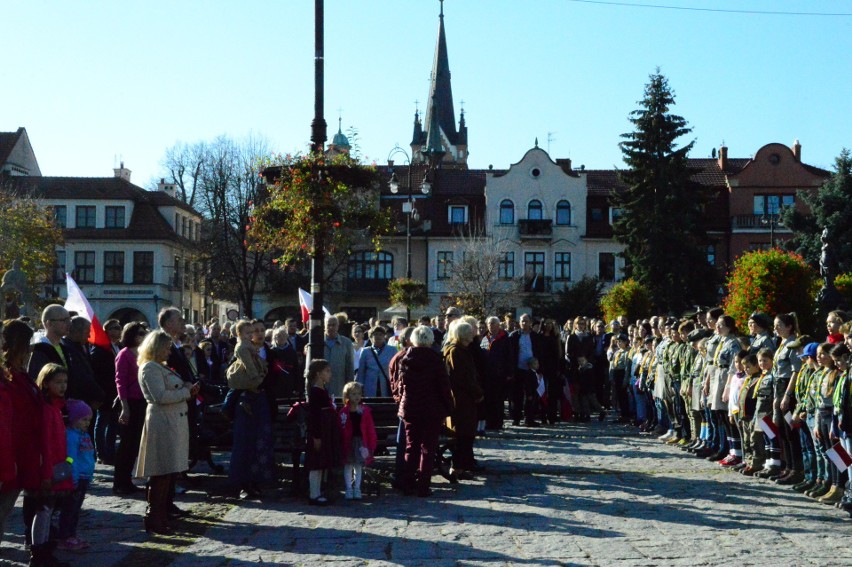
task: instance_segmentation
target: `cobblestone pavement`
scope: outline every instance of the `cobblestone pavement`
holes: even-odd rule
[[[80,535],[94,544],[88,552],[62,555],[74,565],[97,567],[110,565],[190,567],[251,564],[302,565],[606,565],[808,565],[812,564],[851,565],[852,524],[846,514],[769,482],[745,478],[619,426],[597,424],[563,425],[539,429],[511,428],[477,443],[477,454],[489,471],[475,480],[452,486],[439,478],[432,499],[402,497],[385,487],[381,495],[322,508],[308,507],[303,500],[280,496],[260,502],[239,502],[207,497],[201,490],[222,480],[197,475],[180,503],[194,512],[193,519],[182,522],[179,536],[149,538],[141,529],[142,500],[112,497],[107,478],[100,469],[91,495],[87,497]],[[19,508],[8,522],[0,564],[25,563]]]

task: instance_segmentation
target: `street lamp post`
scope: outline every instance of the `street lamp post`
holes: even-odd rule
[[[393,169],[393,157],[398,154],[403,154],[408,168],[407,175],[407,199],[403,206],[403,211],[406,215],[406,276],[409,280],[412,279],[411,261],[411,222],[413,217],[414,221],[419,221],[419,215],[414,202],[412,172],[413,166],[409,155],[404,149],[397,145],[390,152],[387,159],[391,177],[389,183],[390,192],[396,195],[399,191],[400,187],[399,181]],[[431,192],[431,184],[425,176],[419,190],[426,196]],[[409,321],[411,316],[410,309],[406,308],[407,318]]]
[[[315,112],[311,127],[311,152],[320,154],[324,149],[324,144],[327,138],[327,127],[324,117],[324,0],[315,0],[315,95],[314,108]],[[324,330],[323,295],[322,284],[324,268],[324,242],[320,239],[312,243],[313,249],[311,257],[311,285],[312,309],[309,316],[311,325],[310,332],[310,346],[312,358],[322,358],[324,351]],[[322,183],[322,171],[319,176]]]
[[[774,237],[775,229],[778,225],[779,220],[778,215],[768,214],[764,214],[761,218],[761,224],[769,227],[770,233],[770,248],[774,248]]]

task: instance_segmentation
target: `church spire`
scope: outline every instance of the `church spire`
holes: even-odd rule
[[[420,123],[418,114],[415,115],[414,134],[412,142],[412,156],[421,159],[425,157],[421,152],[435,152],[440,144],[446,153],[446,162],[464,167],[467,161],[467,129],[462,115],[460,125],[456,126],[443,10],[443,0],[440,0],[439,23],[438,35],[430,80],[430,88],[424,122]]]

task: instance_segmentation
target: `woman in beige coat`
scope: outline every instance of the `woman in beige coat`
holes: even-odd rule
[[[172,342],[171,337],[163,331],[156,331],[147,335],[139,349],[139,383],[147,404],[147,408],[136,468],[136,477],[149,477],[148,500],[149,506],[144,519],[145,531],[161,534],[173,533],[168,524],[168,507],[170,486],[175,474],[187,470],[189,453],[189,434],[186,414],[187,408],[186,401],[197,392],[199,386],[186,383],[164,363],[168,358]]]

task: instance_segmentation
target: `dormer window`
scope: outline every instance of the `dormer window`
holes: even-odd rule
[[[75,211],[76,215],[76,219],[75,228],[96,228],[96,206],[77,206]]]
[[[450,205],[448,208],[448,222],[452,225],[458,225],[467,224],[468,220],[468,207],[465,205]]]
[[[543,220],[543,207],[541,201],[537,200],[531,200],[528,205],[528,214],[527,218],[530,220]]]
[[[107,206],[105,209],[105,228],[118,228],[122,229],[126,227],[125,220],[125,207],[121,206]]]
[[[499,219],[499,223],[503,225],[510,225],[514,224],[514,205],[511,200],[505,199],[500,204]]]

